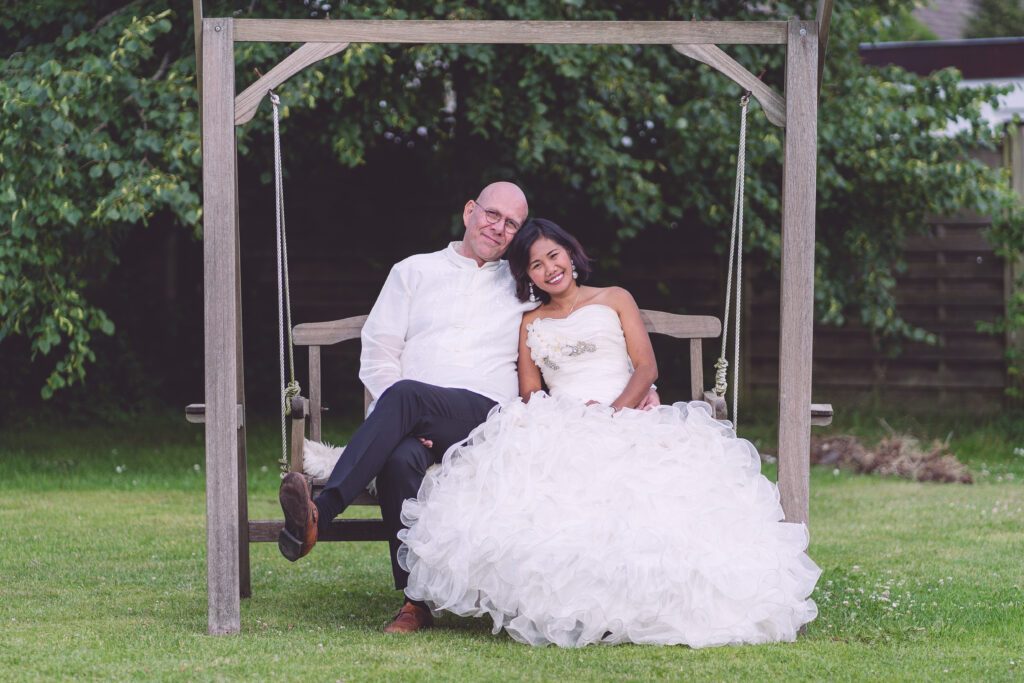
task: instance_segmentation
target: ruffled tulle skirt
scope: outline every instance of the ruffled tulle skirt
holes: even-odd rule
[[[455,614],[492,617],[495,633],[504,628],[514,639],[533,645],[581,646],[593,642],[683,644],[693,647],[794,640],[798,629],[818,614],[809,596],[821,571],[806,555],[808,537],[805,525],[785,523],[776,486],[760,474],[760,460],[752,444],[736,437],[728,424],[713,420],[705,403],[676,404],[649,411],[624,410],[614,415],[607,406],[584,406],[573,400],[537,394],[528,404],[517,401],[494,411],[463,446],[453,447],[425,479],[417,497],[404,503],[399,562],[411,573],[406,595]]]

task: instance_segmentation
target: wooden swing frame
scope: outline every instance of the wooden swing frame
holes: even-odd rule
[[[753,94],[771,122],[784,129],[779,384],[779,451],[778,484],[787,521],[808,522],[809,460],[814,281],[817,103],[833,0],[819,0],[816,20],[736,22],[722,21],[552,21],[284,20],[203,18],[199,0],[194,0],[202,129],[204,254],[205,455],[206,468],[208,633],[231,634],[240,631],[240,597],[249,595],[249,526],[247,506],[245,407],[243,375],[237,161],[235,127],[247,123],[268,91],[308,65],[343,50],[349,43],[536,44],[665,44],[716,69]],[[717,44],[781,44],[786,46],[785,97],[778,95],[719,48]],[[296,42],[304,44],[241,94],[235,96],[235,42]]]

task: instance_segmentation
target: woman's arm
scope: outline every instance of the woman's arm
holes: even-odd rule
[[[527,336],[527,327],[535,317],[532,311],[524,314],[520,327],[519,350],[517,365],[520,397],[527,402],[533,393],[542,389],[542,377],[539,369],[533,361],[530,354],[530,350],[526,342]]]
[[[610,305],[618,312],[625,338],[627,351],[634,370],[628,383],[620,395],[611,405],[615,411],[624,407],[635,408],[648,394],[658,375],[657,366],[651,342],[634,299],[629,292],[621,288],[615,287],[609,290]]]

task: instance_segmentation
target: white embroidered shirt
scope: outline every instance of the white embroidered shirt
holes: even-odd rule
[[[537,304],[518,301],[507,261],[488,262],[481,266],[458,252],[460,242],[453,242],[445,250],[411,256],[393,267],[363,328],[360,378],[375,400],[389,387],[400,379],[410,379],[444,387],[468,389],[501,403],[514,398],[518,393],[516,366],[519,330],[522,314]]]

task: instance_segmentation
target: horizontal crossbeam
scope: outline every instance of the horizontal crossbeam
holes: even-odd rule
[[[421,43],[440,44],[785,44],[787,40],[787,23],[782,21],[499,21],[455,20],[374,20],[234,19],[234,42]]]
[[[381,519],[342,519],[333,521],[328,528],[322,531],[318,537],[318,541],[387,541],[390,537]],[[284,526],[284,522],[275,520],[251,520],[248,525],[250,542],[274,542],[278,540],[278,535]]]

